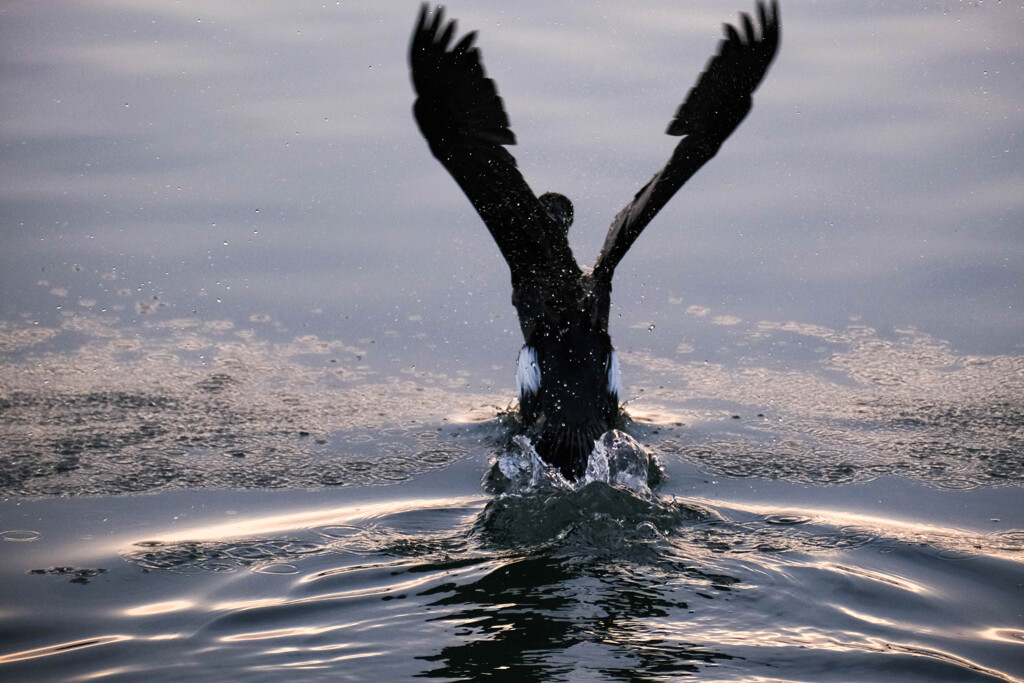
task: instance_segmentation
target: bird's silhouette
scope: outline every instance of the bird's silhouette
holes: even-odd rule
[[[762,80],[776,52],[781,34],[777,2],[757,1],[756,22],[743,12],[737,27],[725,24],[725,36],[668,126],[667,134],[681,137],[668,162],[615,217],[593,269],[581,269],[571,251],[567,236],[574,213],[569,199],[553,192],[536,196],[522,176],[506,146],[516,142],[495,83],[486,76],[473,31],[455,41],[456,21],[445,21],[443,9],[422,6],[410,46],[411,77],[418,96],[413,107],[416,121],[432,152],[454,178],[484,222],[511,270],[512,294],[525,342],[520,353],[517,374],[521,417],[541,457],[571,479],[582,475],[595,442],[618,418],[619,366],[608,332],[611,283],[616,266],[656,214],[692,175],[711,159],[752,108],[752,94]]]

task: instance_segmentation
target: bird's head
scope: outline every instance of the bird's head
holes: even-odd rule
[[[539,199],[544,206],[547,212],[554,220],[554,221],[566,234],[573,221],[573,206],[570,200],[563,195],[551,192],[546,192]]]

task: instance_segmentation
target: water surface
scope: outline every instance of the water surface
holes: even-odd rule
[[[519,339],[504,263],[472,209],[427,150],[413,123],[405,53],[417,3],[386,6],[110,2],[8,3],[0,14],[0,552],[0,675],[6,679],[399,680],[415,676],[446,679],[890,681],[1024,680],[1024,322],[1020,127],[1024,93],[1017,75],[1024,15],[1012,3],[784,4],[782,47],[746,122],[647,230],[618,269],[611,332],[621,355],[630,432],[658,458],[664,479],[649,496],[595,482],[576,491],[496,491],[492,462],[513,450],[508,418]],[[496,79],[520,143],[513,151],[533,188],[563,192],[575,202],[574,251],[591,263],[613,215],[667,158],[673,141],[661,133],[739,6],[707,4],[448,6],[465,31],[477,27],[488,73]]]

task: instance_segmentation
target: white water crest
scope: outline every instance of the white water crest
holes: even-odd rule
[[[647,497],[651,494],[649,477],[650,469],[654,456],[631,436],[617,429],[613,429],[605,433],[595,444],[594,451],[590,454],[583,482],[601,481]]]
[[[547,463],[538,455],[532,442],[524,435],[517,435],[512,439],[516,447],[500,454],[497,460],[498,470],[508,481],[507,493],[515,495],[526,491],[540,489],[557,489],[574,492],[593,482],[600,482],[629,490],[642,496],[651,496],[649,473],[654,457],[632,437],[619,430],[610,430],[596,441],[583,477],[575,481],[567,480],[557,468]]]

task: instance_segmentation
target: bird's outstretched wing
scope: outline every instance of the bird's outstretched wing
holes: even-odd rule
[[[595,277],[609,282],[617,265],[644,228],[687,180],[715,155],[722,144],[746,116],[752,105],[752,94],[763,78],[775,54],[780,39],[780,26],[777,0],[772,0],[770,5],[758,0],[757,11],[759,28],[756,30],[749,14],[741,13],[740,29],[727,24],[716,55],[711,58],[668,127],[667,134],[685,136],[676,147],[667,165],[635,195],[634,199],[616,215],[594,268]]]
[[[578,277],[580,273],[563,230],[558,227],[521,175],[512,156],[503,146],[515,144],[515,138],[494,83],[484,72],[479,51],[473,44],[476,34],[472,31],[452,45],[457,23],[453,20],[445,22],[441,6],[429,12],[427,4],[423,4],[410,46],[411,78],[418,97],[414,106],[415,118],[434,155],[452,175],[482,218],[512,271],[513,280],[532,277]]]

